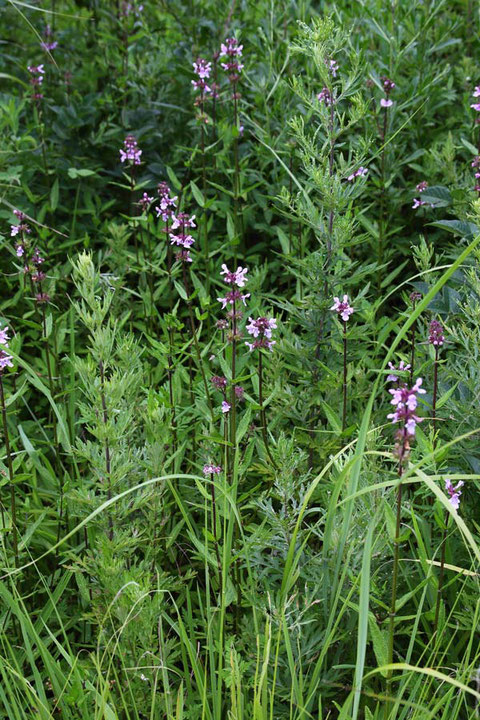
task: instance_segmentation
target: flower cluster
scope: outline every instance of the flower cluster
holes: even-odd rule
[[[32,96],[33,100],[37,101],[43,99],[43,95],[40,91],[40,89],[44,79],[44,64],[38,65],[29,65],[27,68],[31,76],[30,79],[30,84],[32,88]]]
[[[195,215],[190,217],[187,213],[181,212],[178,215],[172,214],[171,232],[169,234],[171,245],[175,245],[184,249],[184,251],[180,251],[180,256],[176,259],[181,259],[187,262],[192,262],[189,251],[195,241],[188,229],[196,227],[194,220],[195,220]]]
[[[406,363],[402,360],[399,364],[398,368],[395,367],[392,362],[388,362],[388,366],[391,372],[387,377],[387,382],[398,382],[399,378],[396,374],[398,372],[405,372],[411,369],[411,365]]]
[[[424,192],[428,187],[428,181],[422,181],[416,185],[416,191],[420,193]],[[427,202],[422,200],[419,198],[414,198],[412,208],[417,210],[417,208],[428,204]],[[432,203],[430,207],[435,207]]]
[[[135,165],[139,165],[141,161],[140,158],[143,151],[138,148],[138,144],[136,139],[134,136],[129,134],[126,137],[124,141],[124,148],[120,150],[120,160],[123,164],[127,160],[131,161]]]
[[[129,16],[133,14],[138,18],[142,12],[144,8],[143,4],[137,5],[136,2],[129,2],[123,1],[121,8],[121,14],[124,18],[128,18]]]
[[[9,346],[9,342],[8,327],[4,327],[4,328],[0,330],[0,374],[8,367],[13,367],[13,360],[11,355],[7,351]]]
[[[42,283],[46,277],[45,273],[41,270],[41,265],[44,263],[44,259],[41,255],[38,247],[31,248],[28,236],[32,233],[29,226],[25,221],[27,216],[21,211],[16,209],[13,211],[18,221],[17,225],[11,225],[11,237],[20,236],[15,246],[16,257],[23,258],[24,267],[23,271],[25,275],[30,275],[32,282],[38,285],[39,292],[34,296],[38,304],[50,302],[50,297],[42,290]]]
[[[354,312],[354,308],[349,304],[349,299],[347,294],[345,294],[342,301],[340,301],[339,297],[334,296],[334,305],[329,309],[337,312],[344,322],[348,322],[350,315]]]
[[[381,107],[385,108],[389,108],[393,105],[393,101],[388,97],[396,85],[394,81],[390,79],[386,76],[382,76],[381,78],[383,90],[384,90],[386,97],[381,99],[380,102]]]
[[[58,42],[53,40],[53,32],[51,27],[48,23],[45,28],[43,33],[45,40],[41,42],[42,49],[46,51],[51,52],[57,48]]]
[[[222,472],[222,468],[220,466],[216,466],[212,464],[205,464],[203,468],[203,472],[205,476],[215,474],[219,474]]]
[[[400,423],[403,425],[402,436],[415,436],[416,424],[422,420],[415,413],[418,403],[417,394],[425,394],[426,391],[421,387],[423,380],[419,377],[411,389],[405,385],[388,391],[392,394],[391,404],[396,408],[394,412],[387,415],[388,418],[392,420],[392,423]]]
[[[249,269],[238,266],[236,271],[229,271],[226,265],[224,263],[220,274],[224,276],[224,282],[233,286],[233,289],[226,293],[224,298],[223,296],[216,299],[222,303],[222,309],[226,309],[227,305],[232,305],[232,312],[235,316],[235,320],[241,318],[241,313],[236,309],[235,305],[239,300],[246,306],[246,300],[250,297],[250,293],[243,294],[236,288],[243,288],[247,281],[246,274]]]
[[[360,167],[346,178],[350,182],[354,180],[358,177],[365,177],[368,173],[368,169],[362,166],[360,166]]]
[[[273,351],[273,345],[277,343],[272,338],[272,331],[278,327],[275,319],[261,316],[256,319],[249,317],[249,323],[246,327],[247,332],[255,339],[252,343],[248,342],[244,343],[249,347],[250,351],[261,348],[270,349],[268,350]]]
[[[321,92],[317,94],[317,100],[322,103],[324,103],[327,107],[331,106],[334,102],[334,100],[331,92],[328,87],[327,88],[326,86],[322,88]]]
[[[198,79],[191,81],[195,89],[199,90],[202,97],[206,94],[210,94],[212,91],[211,87],[206,82],[210,77],[212,63],[202,58],[198,58],[193,64],[194,72],[197,76]]]
[[[157,217],[161,217],[163,221],[167,222],[172,216],[176,206],[177,196],[173,197],[171,195],[171,190],[166,182],[162,182],[158,184],[157,191],[159,198],[159,205],[155,207],[157,213]]]
[[[333,59],[326,59],[325,62],[329,71],[334,78],[338,75],[337,74],[339,67],[338,62]]]
[[[459,510],[461,491],[462,486],[463,488],[464,482],[460,480],[454,487],[450,479],[445,479],[445,488],[449,496],[449,501],[452,506],[455,510]]]
[[[144,192],[141,199],[137,202],[143,212],[147,212],[150,206],[154,199],[151,195],[150,197],[147,192]]]
[[[440,322],[434,319],[431,322],[429,326],[429,343],[436,347],[440,347],[444,344],[445,338],[443,330],[443,327]]]
[[[226,57],[227,61],[221,63],[222,68],[229,73],[229,80],[232,84],[236,84],[240,78],[240,73],[244,66],[238,59],[242,56],[243,45],[239,45],[236,38],[228,38],[221,45],[220,57]]]

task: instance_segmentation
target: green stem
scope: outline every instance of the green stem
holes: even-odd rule
[[[446,543],[448,527],[450,519],[450,514],[447,510],[445,518],[445,526],[443,532],[441,548],[440,572],[437,590],[435,614],[433,629],[433,636],[437,632],[440,608],[443,591],[444,573],[446,550]]]
[[[13,465],[10,446],[7,419],[5,399],[2,373],[0,370],[0,402],[1,406],[5,445],[9,477],[10,497],[12,532],[13,547],[15,559],[15,568],[19,567],[18,543],[16,510],[16,503],[14,481]],[[2,518],[3,516],[3,508],[2,510]]]

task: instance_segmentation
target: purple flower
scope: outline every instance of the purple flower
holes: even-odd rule
[[[177,196],[173,197],[172,198],[170,189],[166,182],[162,182],[158,184],[157,191],[160,201],[159,206],[154,207],[157,213],[157,217],[161,217],[166,222],[173,214],[173,210],[176,206]]]
[[[474,109],[475,111],[480,112],[480,103],[475,103],[470,105],[470,107]]]
[[[450,479],[445,479],[445,488],[449,496],[449,501],[452,506],[455,510],[459,510],[460,501],[461,489],[465,483],[463,481],[459,481],[454,487]]]
[[[249,316],[249,323],[246,327],[247,332],[255,338],[258,338],[259,336],[263,336],[269,339],[272,337],[272,330],[277,328],[276,320],[274,318],[260,317],[255,320]]]
[[[35,249],[31,259],[33,264],[37,267],[43,263],[44,259],[40,254],[39,247],[35,248]]]
[[[273,347],[276,343],[276,341],[272,340],[272,330],[277,329],[277,323],[275,319],[261,316],[254,320],[253,318],[249,317],[249,323],[246,327],[247,332],[255,338],[254,343],[247,342],[245,343],[251,352],[256,349],[267,349],[273,352]]]
[[[443,332],[443,328],[440,322],[436,320],[432,320],[429,327],[429,343],[437,347],[444,345],[445,337]]]
[[[349,299],[347,293],[343,297],[343,301],[339,301],[339,297],[334,296],[334,305],[329,310],[335,311],[339,314],[344,322],[347,322],[350,316],[354,312],[354,308],[349,304]]]
[[[244,399],[244,388],[241,386],[235,386],[234,389],[235,395],[238,400],[240,400],[240,401]]]
[[[416,209],[422,206],[427,205],[427,202],[421,200],[417,198],[414,198],[413,201],[412,209]]]
[[[243,68],[245,66],[236,59],[242,56],[243,45],[239,45],[237,40],[234,38],[228,38],[221,45],[220,57],[226,57],[228,61],[220,64],[222,68],[229,73],[229,82],[236,83],[239,79],[239,74]]]
[[[25,252],[25,248],[24,245],[20,244],[18,244],[15,246],[15,250],[17,257],[21,257],[23,256]]]
[[[188,228],[192,228],[196,227],[194,220],[196,215],[190,216],[186,213],[181,212],[177,215],[172,214],[172,219],[171,230],[176,232],[171,232],[169,236],[171,244],[175,244],[182,247],[187,250],[194,244],[195,240],[186,230]]]
[[[387,95],[396,87],[396,85],[394,81],[390,79],[386,76],[382,76],[381,78],[384,90]]]
[[[480,167],[480,155],[476,155],[478,156],[475,156],[471,163],[471,166],[475,168],[478,167]]]
[[[422,379],[419,378],[410,390],[405,384],[401,387],[389,390],[392,396],[391,404],[395,406],[396,410],[392,413],[388,414],[387,417],[392,420],[392,423],[402,422],[407,435],[411,436],[415,435],[416,424],[422,420],[415,413],[418,403],[417,394],[425,394],[426,391],[421,387]]]
[[[246,275],[249,269],[238,266],[236,271],[229,271],[229,270],[226,264],[222,264],[220,274],[224,276],[223,281],[228,284],[236,285],[238,287],[244,287],[247,280]]]
[[[7,367],[13,367],[13,359],[5,350],[1,349],[0,350],[0,372],[1,372]]]
[[[218,301],[222,303],[222,309],[226,309],[227,305],[228,304],[234,305],[233,304],[240,300],[246,305],[246,299],[250,298],[250,293],[244,294],[237,290],[233,290],[228,292],[224,298],[217,298]]]
[[[27,66],[28,71],[33,75],[42,75],[45,73],[43,64],[41,64],[37,66]]]
[[[323,102],[327,107],[333,104],[334,100],[332,95],[330,91],[327,87],[323,87],[320,93],[317,94],[317,99],[319,102]]]
[[[428,188],[428,183],[427,181],[423,181],[416,185],[416,189],[420,194]]]
[[[388,366],[392,372],[387,377],[387,382],[398,382],[398,376],[394,373],[399,372],[406,371],[410,370],[411,366],[410,364],[406,364],[403,360],[401,360],[398,369],[389,361]]]
[[[352,181],[358,177],[365,177],[368,173],[368,169],[362,166],[359,167],[359,168],[347,177],[347,181]]]
[[[192,85],[203,93],[211,94],[212,90],[205,81],[210,77],[211,67],[212,63],[207,61],[202,58],[198,58],[193,64],[194,71],[198,78],[197,80],[192,80]]]
[[[202,58],[198,58],[193,64],[195,74],[197,74],[200,79],[207,79],[210,77],[211,67],[212,63]]]
[[[330,72],[333,77],[337,77],[337,72],[339,68],[338,62],[332,59],[331,59],[325,61]]]
[[[204,475],[219,474],[222,472],[222,467],[209,464],[205,464],[207,465],[204,465],[203,470]]]
[[[383,108],[387,108],[392,106],[393,105],[393,101],[390,99],[383,98],[380,100],[380,104]]]
[[[0,345],[3,345],[8,347],[9,338],[8,333],[8,325],[1,330],[0,331]]]
[[[142,209],[145,213],[147,211],[151,203],[152,203],[154,199],[151,195],[150,197],[147,192],[144,192],[138,204]]]
[[[177,261],[190,263],[194,261],[193,260],[190,254],[189,250],[180,250],[175,253],[175,258]]]
[[[480,97],[480,86],[476,86],[473,93],[473,97]]]
[[[219,376],[212,376],[211,381],[212,385],[217,389],[221,391],[225,390],[227,386],[227,380],[225,377]]]
[[[243,45],[239,45],[236,38],[227,38],[224,43],[221,44],[221,48],[220,55],[222,57],[226,56],[229,57],[241,57],[242,55]]]
[[[231,406],[228,402],[224,400],[222,403],[221,410],[222,408],[222,413],[227,413],[230,411],[231,407]]]
[[[138,148],[138,144],[136,138],[132,135],[127,135],[124,141],[124,148],[120,150],[120,160],[122,163],[129,159],[135,165],[139,165],[141,161],[140,157],[143,151]]]

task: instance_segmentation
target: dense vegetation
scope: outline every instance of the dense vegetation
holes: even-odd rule
[[[479,601],[480,379],[480,10],[474,0],[360,0],[356,2],[173,0],[8,0],[0,4],[0,223],[2,292],[0,318],[0,717],[81,720],[334,720],[461,720],[476,717],[480,694]]]

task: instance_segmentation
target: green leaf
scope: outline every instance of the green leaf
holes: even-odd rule
[[[172,185],[176,190],[180,190],[182,186],[176,175],[170,166],[166,166],[166,171]]]
[[[433,186],[427,188],[421,194],[421,200],[433,205],[436,207],[445,207],[451,204],[452,200],[451,194],[448,188],[441,186]]]
[[[371,611],[369,614],[369,629],[372,640],[375,657],[379,666],[385,666],[388,662],[388,630],[379,628],[374,615]],[[383,677],[387,677],[388,671],[382,669],[380,671]]]
[[[471,222],[456,220],[442,220],[430,223],[428,223],[432,226],[441,228],[453,233],[469,239],[473,239],[478,234],[479,230],[478,226]]]
[[[50,207],[52,212],[54,212],[58,206],[59,194],[59,182],[57,178],[53,184],[50,193]]]
[[[199,206],[203,208],[205,204],[204,196],[194,181],[190,181],[190,187],[194,198],[196,202]]]
[[[328,404],[322,400],[321,405],[324,411],[330,426],[331,426],[336,433],[342,433],[342,423],[340,418]]]

